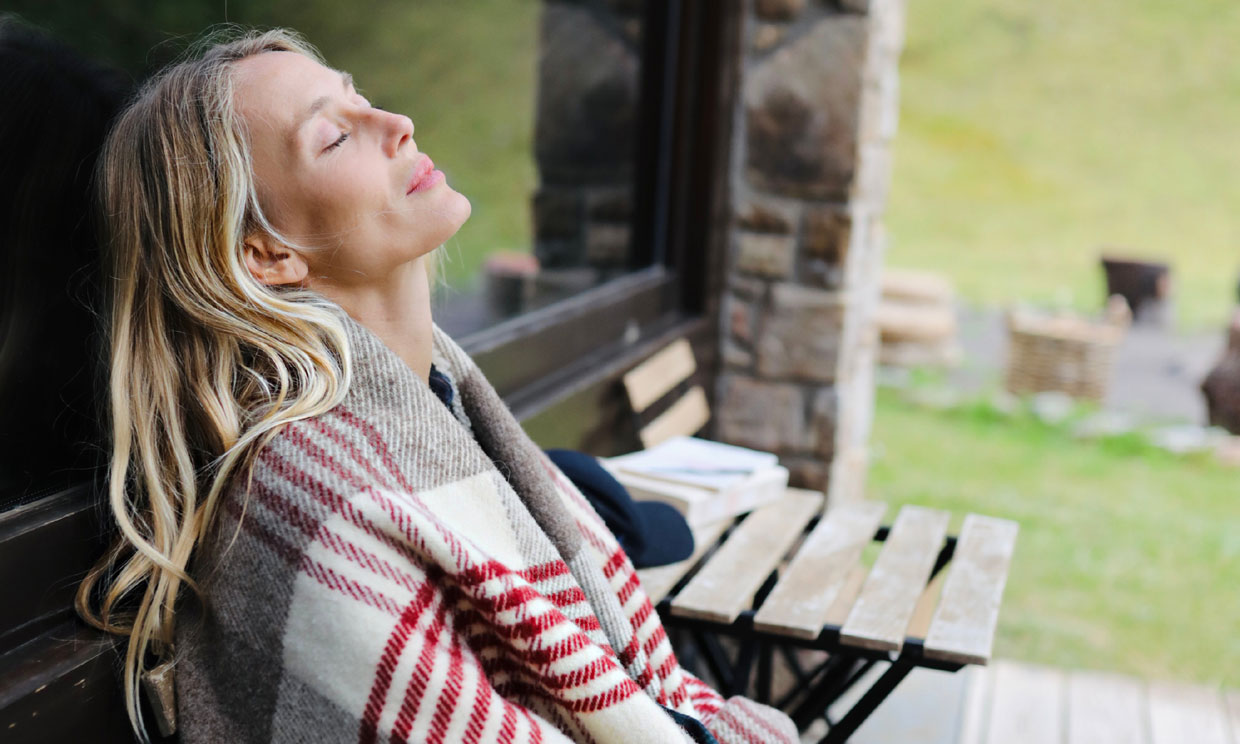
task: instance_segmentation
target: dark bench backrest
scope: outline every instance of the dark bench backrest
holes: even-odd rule
[[[112,639],[81,622],[72,608],[77,583],[104,550],[105,542],[92,487],[84,483],[0,514],[0,740],[11,744],[58,742],[102,743],[127,742],[134,740],[125,715],[119,678],[120,656]]]

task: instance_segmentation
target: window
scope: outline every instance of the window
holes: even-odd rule
[[[416,121],[416,140],[474,205],[473,217],[443,251],[435,317],[477,360],[520,418],[531,421],[538,441],[602,451],[618,447],[616,424],[623,417],[606,386],[660,336],[693,330],[709,343],[707,288],[720,251],[710,244],[722,180],[726,118],[712,115],[721,90],[720,49],[737,14],[699,0],[505,0],[501,2],[365,2],[349,5],[318,0],[296,4],[279,0],[228,5],[210,0],[161,7],[154,15],[136,12],[137,0],[72,7],[19,0],[11,9],[85,55],[128,72],[135,81],[171,60],[184,46],[169,37],[193,38],[211,23],[229,20],[248,25],[284,25],[301,30],[334,66],[348,70],[374,104],[407,113]],[[95,458],[29,468],[24,456],[0,464],[0,506],[16,506],[46,491],[83,479],[104,452],[92,442],[84,448]],[[101,402],[74,388],[74,416],[89,423],[102,415]],[[5,431],[20,439],[27,416],[5,415]],[[572,406],[574,426],[552,423]],[[73,378],[84,384],[91,374],[84,363]],[[79,317],[83,334],[95,330]]]
[[[554,302],[523,288],[521,314],[465,334],[461,339],[539,443],[605,452],[635,441],[619,398],[618,376],[672,336],[689,336],[707,369],[714,350],[713,287],[718,282],[729,126],[730,69],[723,61],[735,62],[741,4],[736,0],[584,0],[549,4],[621,11],[631,20],[640,17],[639,93],[633,116],[629,181],[608,185],[610,196],[629,193],[627,216],[620,199],[591,195],[579,202],[582,231],[598,222],[594,245],[627,246],[595,279],[560,286],[583,290]],[[0,479],[0,587],[0,655],[12,660],[5,707],[14,720],[36,721],[16,736],[42,740],[123,741],[130,737],[114,675],[118,662],[109,643],[77,621],[71,607],[74,586],[104,548],[95,488],[81,483],[83,471],[63,471],[54,478],[38,473],[39,486]],[[153,5],[135,0],[64,4],[11,0],[8,8],[48,29],[86,54],[121,65],[135,76],[166,61],[174,50],[167,44],[147,53],[166,34],[189,34],[220,18],[224,0],[191,0]],[[430,15],[450,6],[466,15],[490,12],[495,22],[538,12],[534,0],[389,2],[349,5],[343,18],[331,15],[347,7],[339,3],[248,0],[246,23],[280,22],[303,30],[337,66],[348,67],[381,103],[393,106],[367,77],[369,63],[377,69],[402,65],[416,39],[387,27],[392,46],[369,62],[337,54],[322,31],[338,23],[339,44],[361,48],[382,14],[408,4]],[[511,220],[528,219],[525,234],[527,243],[496,244],[495,250],[543,254],[542,265],[567,269],[588,261],[589,238],[578,245],[585,253],[561,264],[552,249],[569,245],[559,223],[546,224],[515,208]],[[439,122],[430,111],[422,118],[415,102],[412,113],[429,148]],[[536,159],[527,159],[522,200],[558,200],[533,191]],[[454,54],[422,59],[444,71],[462,43],[448,30],[445,38],[458,44]],[[50,707],[73,707],[74,716],[31,716]],[[0,476],[7,477],[19,463],[0,451]],[[18,509],[3,510],[45,493],[55,494]],[[465,295],[465,282],[444,300],[447,305]],[[80,483],[76,488],[51,490],[66,477]],[[463,275],[463,256],[445,270]],[[27,422],[4,419],[5,428],[17,431]],[[448,86],[442,101],[466,94]],[[477,198],[475,221],[488,209]],[[521,29],[491,29],[495,33],[530,33]],[[488,122],[474,140],[482,148]],[[446,167],[450,156],[435,156]]]

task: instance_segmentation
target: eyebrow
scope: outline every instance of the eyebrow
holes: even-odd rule
[[[294,131],[298,131],[331,101],[332,97],[328,94],[317,98],[313,101],[294,127]],[[340,72],[343,89],[347,92],[353,85],[353,77],[349,72]]]

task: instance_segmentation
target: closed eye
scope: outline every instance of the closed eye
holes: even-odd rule
[[[340,136],[332,143],[324,148],[325,154],[327,150],[334,150],[344,144],[350,134],[345,131],[341,131]]]

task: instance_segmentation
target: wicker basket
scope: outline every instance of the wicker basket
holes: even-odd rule
[[[1127,330],[1130,319],[1126,303],[1120,298],[1111,298],[1105,320],[1094,320],[1068,315],[1045,316],[1025,311],[1008,312],[1009,352],[1006,381],[1007,390],[1017,394],[1049,391],[1061,391],[1075,397],[1102,400],[1105,396],[1116,350]]]

